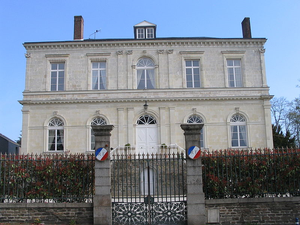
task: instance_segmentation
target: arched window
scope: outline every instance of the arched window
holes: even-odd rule
[[[137,89],[154,89],[155,87],[155,75],[154,71],[155,67],[153,60],[152,60],[148,58],[141,58],[138,62],[136,66],[137,72]]]
[[[52,118],[49,123],[48,126],[48,151],[63,151],[64,149],[64,122],[59,118]]]
[[[203,124],[204,122],[203,118],[201,116],[197,115],[192,115],[187,119],[187,123],[192,124]],[[200,147],[203,148],[204,148],[204,129],[202,128],[200,136]]]
[[[242,115],[238,113],[232,116],[230,120],[231,138],[231,146],[234,147],[247,147],[247,133],[246,118]]]
[[[145,115],[141,116],[137,121],[137,124],[140,125],[150,125],[155,124],[157,123],[155,118],[153,116],[149,115]]]
[[[105,119],[101,117],[96,117],[91,121],[91,125],[106,125],[107,123]],[[95,150],[95,137],[94,132],[91,128],[91,150]]]

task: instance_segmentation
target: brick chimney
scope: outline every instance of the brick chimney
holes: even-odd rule
[[[84,21],[82,16],[74,16],[74,40],[83,40],[83,29]]]
[[[250,19],[249,17],[245,17],[243,21],[242,22],[242,26],[243,38],[249,39],[252,38],[251,32]]]

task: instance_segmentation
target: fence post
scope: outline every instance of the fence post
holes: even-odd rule
[[[112,209],[111,192],[110,194],[111,186],[111,180],[110,157],[110,140],[111,132],[113,128],[113,125],[96,125],[92,127],[95,137],[95,149],[101,148],[105,148],[108,152],[108,157],[103,161],[95,160],[95,194],[93,198],[93,205],[94,225],[112,225]]]
[[[203,124],[181,124],[181,128],[184,130],[185,140],[185,146],[187,158],[187,182],[186,180],[187,186],[187,219],[189,225],[205,225],[206,223],[205,196],[203,192],[202,171],[202,167],[201,158],[195,159],[190,159],[188,156],[188,149],[193,146],[197,146],[200,147],[200,134]]]

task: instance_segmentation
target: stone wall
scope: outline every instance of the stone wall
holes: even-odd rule
[[[231,225],[252,225],[259,224],[268,225],[272,224],[285,225],[294,225],[296,217],[300,218],[300,197],[295,197],[291,198],[268,198],[246,199],[228,199],[206,200],[206,208],[208,215],[208,224]],[[45,225],[64,224],[66,225],[71,224],[89,225],[93,225],[93,207],[92,203],[58,203],[54,204],[50,203],[13,203],[9,204],[0,204],[0,224],[10,223],[19,224],[29,224],[33,223],[34,219],[39,218]]]
[[[208,214],[208,224],[233,225],[240,225],[244,224],[246,225],[263,224],[268,225],[272,224],[289,225],[295,225],[295,218],[300,218],[300,197],[294,197],[292,198],[267,198],[245,199],[226,199],[210,200],[206,200],[206,207]]]
[[[7,204],[3,203],[4,204],[0,204],[0,224],[12,223],[15,224],[29,224],[33,223],[35,219],[40,219],[40,221],[46,225],[62,224],[66,225],[73,224],[88,225],[93,224],[93,207],[92,203],[27,203],[11,203]]]

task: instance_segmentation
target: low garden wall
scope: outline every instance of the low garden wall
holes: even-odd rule
[[[59,224],[70,225],[88,225],[93,224],[93,203],[6,203],[0,205],[0,224],[39,224],[38,221],[42,224],[49,225]]]
[[[251,225],[262,224],[269,225],[273,224],[284,225],[295,225],[295,218],[300,218],[300,197],[284,197],[280,198],[250,198],[242,199],[244,198],[234,199],[218,199],[206,200],[206,207],[208,214],[208,224],[233,225]]]

